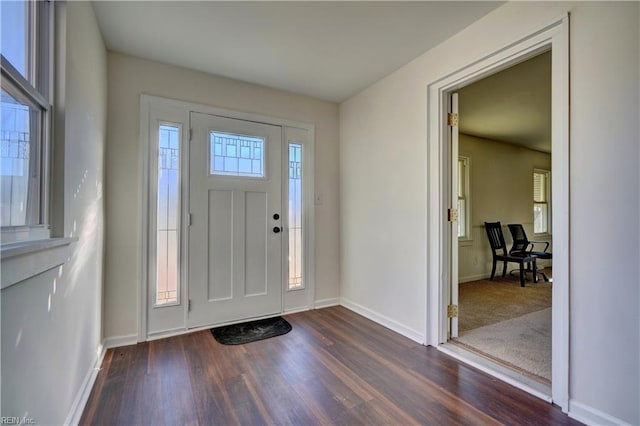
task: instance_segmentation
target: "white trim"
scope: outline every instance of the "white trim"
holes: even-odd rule
[[[326,298],[328,299],[324,299],[316,300],[313,305],[315,310],[316,309],[320,309],[328,307],[337,306],[341,305],[340,304],[340,298]]]
[[[448,268],[450,252],[445,214],[448,198],[446,188],[447,178],[447,131],[445,120],[448,94],[457,89],[550,49],[552,54],[552,169],[554,174],[552,184],[553,225],[556,230],[553,240],[554,266],[553,307],[552,366],[552,400],[566,412],[568,408],[569,382],[569,182],[569,18],[567,13],[538,31],[443,77],[428,86],[427,106],[428,124],[427,156],[426,161],[428,194],[427,199],[426,237],[427,245],[427,344],[434,346],[446,342],[447,336],[446,306],[448,302],[448,290],[451,278]]]
[[[106,351],[106,347],[101,343],[96,350],[97,354],[78,391],[65,420],[63,425],[78,425],[96,380],[98,373],[100,370]]]
[[[386,316],[372,310],[347,299],[342,297],[340,300],[340,304],[346,308],[351,310],[385,327],[421,344],[424,344],[425,340],[424,334],[416,330],[410,328]]]
[[[148,251],[148,221],[149,199],[149,155],[150,135],[149,131],[151,119],[150,114],[151,102],[143,95],[140,99],[140,151],[139,155],[140,183],[140,198],[139,202],[140,222],[138,240],[140,249],[139,272],[139,277],[138,281],[139,285],[138,297],[136,305],[138,310],[137,315],[138,322],[137,327],[138,332],[137,337],[137,342],[142,342],[146,340],[147,332],[147,317],[148,305],[147,301],[148,289],[148,266],[149,262]]]
[[[541,399],[547,402],[551,402],[551,391],[550,387],[536,381],[520,374],[510,369],[495,363],[481,356],[451,344],[437,345],[437,349],[461,362],[499,379],[510,385],[515,387]]]
[[[458,278],[459,282],[459,283],[463,283],[480,280],[486,279],[490,278],[490,273],[479,273],[481,274],[467,275],[469,276],[460,277]]]
[[[76,242],[78,238],[55,238],[51,239],[13,243],[3,246],[0,256],[0,268],[2,272],[0,288],[4,289],[24,281],[32,277],[64,264],[69,259],[70,253],[70,244]]]
[[[193,112],[219,116],[221,117],[230,118],[260,123],[285,127],[294,127],[304,129],[310,131],[314,131],[314,124],[268,116],[259,114],[249,113],[207,105],[184,101],[170,99],[146,94],[141,94],[141,103],[148,103],[153,105],[182,110],[186,112]]]
[[[285,309],[282,314],[285,315],[297,313],[310,311],[311,309],[307,307],[303,307],[299,308]]]
[[[138,343],[138,334],[130,334],[128,335],[116,336],[105,338],[103,344],[106,349],[116,348],[119,347],[133,345]]]
[[[631,424],[603,412],[587,405],[571,399],[569,402],[569,409],[568,416],[587,425],[597,425],[601,426],[608,425],[612,425],[631,426]]]

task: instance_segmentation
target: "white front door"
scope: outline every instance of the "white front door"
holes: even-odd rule
[[[282,146],[282,127],[198,113],[191,113],[191,127],[189,187],[189,205],[190,209],[188,285],[190,309],[187,322],[189,328],[282,313],[282,184],[281,150]]]

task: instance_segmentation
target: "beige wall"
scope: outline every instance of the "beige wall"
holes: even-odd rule
[[[492,258],[483,223],[499,221],[504,225],[503,233],[509,247],[511,243],[511,237],[506,225],[510,223],[522,223],[530,240],[551,241],[550,238],[533,237],[533,195],[532,174],[534,169],[551,170],[551,158],[550,154],[524,148],[516,145],[459,134],[459,155],[470,157],[471,233],[471,239],[459,241],[459,282],[465,282],[490,276]],[[545,265],[544,261],[540,261],[540,266]]]
[[[240,111],[315,124],[315,176],[316,192],[321,196],[321,204],[315,206],[315,269],[316,301],[335,298],[339,296],[338,153],[338,105],[281,91],[110,52],[108,58],[109,95],[107,161],[107,243],[105,289],[105,338],[137,335],[138,286],[140,277],[139,263],[140,179],[139,98],[142,93]]]
[[[56,149],[63,150],[64,167],[61,173],[64,183],[64,235],[77,237],[79,241],[69,246],[67,262],[60,268],[55,268],[2,290],[2,416],[31,417],[39,424],[61,424],[72,421],[74,399],[80,395],[101,351],[101,344],[104,225],[104,208],[103,189],[107,102],[107,55],[91,5],[87,2],[67,2],[66,84],[65,141],[54,141]]]
[[[639,290],[640,226],[639,125],[639,4],[635,2],[508,2],[410,63],[340,105],[340,152],[341,298],[389,324],[425,337],[427,312],[427,205],[427,85],[549,25],[569,11],[570,15],[570,187],[569,294],[570,300],[569,411],[598,419],[611,415],[615,422],[640,423],[640,323]],[[594,259],[594,247],[616,247],[599,253]]]

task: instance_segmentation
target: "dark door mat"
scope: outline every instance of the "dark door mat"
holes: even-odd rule
[[[214,328],[211,331],[214,337],[219,343],[227,345],[236,345],[243,344],[283,335],[292,330],[292,326],[287,321],[281,317],[270,318]]]

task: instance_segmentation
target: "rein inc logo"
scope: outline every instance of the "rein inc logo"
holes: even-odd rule
[[[32,425],[37,424],[36,420],[33,418],[25,416],[21,417],[11,416],[2,416],[0,419],[0,425]]]

